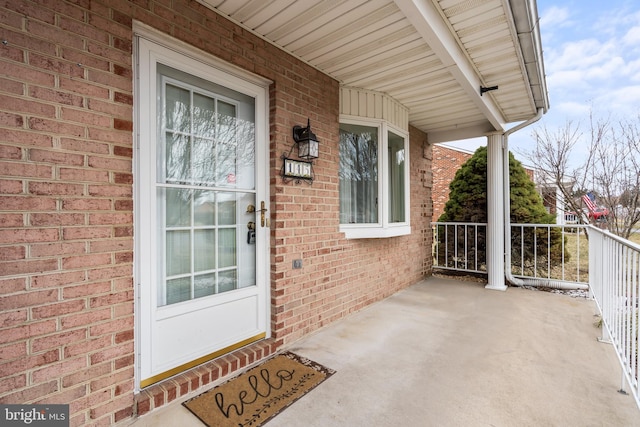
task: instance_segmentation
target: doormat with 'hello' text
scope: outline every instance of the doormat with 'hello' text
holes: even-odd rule
[[[182,404],[209,427],[240,426],[259,427],[331,376],[336,372],[317,363],[290,352],[285,352],[274,357],[230,380]]]

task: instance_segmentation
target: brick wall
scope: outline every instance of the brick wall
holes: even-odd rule
[[[444,211],[445,204],[449,199],[449,185],[454,178],[457,171],[473,154],[463,151],[453,149],[439,145],[434,145],[432,151],[433,159],[432,163],[433,177],[433,186],[432,190],[433,208],[432,221],[437,221]]]
[[[0,301],[0,403],[69,403],[75,426],[93,420],[104,425],[132,413],[133,374],[132,185],[131,139],[132,117],[131,38],[127,27],[106,19],[108,9],[96,2],[91,12],[79,5],[60,1],[36,2],[14,1],[0,6],[2,41],[1,54],[0,100]],[[104,31],[112,27],[114,36]]]
[[[411,128],[411,235],[390,239],[346,240],[338,230],[338,83],[250,34],[192,0],[100,1],[16,0],[0,6],[2,44],[0,52],[0,258],[0,403],[70,403],[72,425],[109,425],[168,403],[274,352],[279,347],[430,275],[430,236],[429,163],[423,154],[424,134]],[[132,21],[136,19],[241,67],[275,81],[270,89],[271,257],[272,339],[236,352],[134,395],[133,216],[132,132],[133,122]],[[305,123],[308,116],[321,142],[320,157],[314,166],[316,177],[314,185],[283,183],[279,175],[282,153],[290,149],[292,126]],[[292,270],[292,259],[302,258],[303,269]]]
[[[280,178],[276,179],[274,202],[275,208],[272,237],[275,242],[272,252],[272,299],[276,315],[273,319],[274,336],[286,343],[383,298],[431,273],[430,247],[431,231],[429,223],[431,206],[427,187],[423,181],[426,161],[423,155],[422,143],[427,137],[417,129],[411,128],[411,222],[413,230],[411,235],[388,239],[370,239],[348,240],[339,232],[338,161],[338,130],[336,118],[331,119],[335,124],[334,134],[318,138],[326,142],[321,145],[321,155],[315,168],[317,179],[313,186],[282,184]],[[292,270],[292,261],[297,258],[303,259],[304,269]]]

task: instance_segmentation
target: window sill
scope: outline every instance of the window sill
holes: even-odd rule
[[[359,226],[341,225],[339,230],[343,233],[347,239],[385,238],[396,237],[411,234],[411,225],[401,225],[384,228],[379,226],[372,227],[366,226]]]

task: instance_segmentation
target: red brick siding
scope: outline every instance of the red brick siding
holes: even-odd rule
[[[432,197],[433,201],[433,210],[432,221],[437,221],[444,211],[445,205],[449,198],[449,185],[454,178],[457,171],[472,155],[472,154],[438,145],[434,145],[432,151],[433,159],[432,163],[433,179]]]
[[[96,1],[16,0],[0,6],[2,40],[7,40],[0,48],[0,182],[0,394],[0,403],[46,402],[71,404],[71,425],[108,425],[163,405],[265,357],[284,345],[417,281],[430,273],[430,147],[423,148],[426,135],[411,128],[411,235],[390,239],[346,240],[338,230],[338,83],[249,33],[192,0],[130,2],[125,0]],[[271,256],[272,338],[228,355],[134,395],[133,233],[132,148],[133,109],[132,22],[136,19],[227,61],[274,81],[270,88]],[[316,179],[313,185],[284,183],[279,176],[282,153],[291,149],[291,127],[305,123],[308,117],[321,142],[320,157],[314,165]],[[304,268],[292,270],[292,259],[302,258]]]

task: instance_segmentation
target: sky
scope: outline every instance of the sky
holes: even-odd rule
[[[535,142],[531,136],[532,130],[544,126],[550,131],[564,127],[567,121],[580,126],[584,133],[588,128],[590,110],[595,118],[630,119],[640,117],[640,0],[537,0],[542,42],[545,71],[550,103],[550,108],[540,121],[513,134],[509,139],[510,148],[523,163],[528,163],[519,153],[532,148]],[[471,150],[486,144],[486,137],[457,143],[453,145]]]

